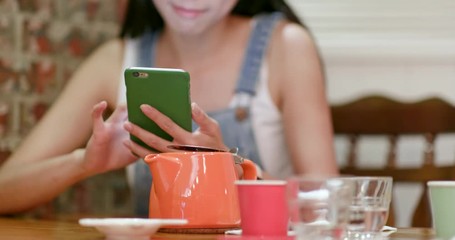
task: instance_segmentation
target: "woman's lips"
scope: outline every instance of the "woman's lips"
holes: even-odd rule
[[[185,18],[192,19],[196,18],[206,12],[206,11],[204,8],[203,10],[197,9],[191,9],[173,5],[173,8],[176,13],[181,16]]]

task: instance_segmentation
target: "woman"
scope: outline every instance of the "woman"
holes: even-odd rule
[[[143,157],[151,152],[131,142],[127,134],[133,134],[156,150],[165,151],[170,143],[151,134],[126,121],[127,117],[124,102],[123,69],[129,66],[146,66],[182,68],[191,74],[191,98],[196,104],[192,104],[192,117],[198,129],[192,133],[183,130],[150,106],[143,106],[142,111],[171,135],[175,143],[224,148],[236,146],[240,148],[240,153],[253,160],[267,172],[264,177],[284,178],[292,174],[315,173],[333,174],[337,172],[332,146],[332,134],[328,108],[324,92],[323,77],[318,54],[308,31],[299,24],[294,14],[282,0],[202,0],[198,1],[174,0],[130,0],[121,39],[116,39],[103,45],[79,67],[56,102],[19,148],[0,168],[0,213],[22,211],[50,200],[71,185],[93,175],[127,166],[138,159],[134,155]],[[148,171],[141,160],[128,169],[137,178],[143,178]],[[115,110],[105,122],[102,115],[107,108]],[[139,206],[138,214],[146,214],[146,208]],[[280,10],[282,14],[266,14]],[[136,189],[145,185],[135,184]]]

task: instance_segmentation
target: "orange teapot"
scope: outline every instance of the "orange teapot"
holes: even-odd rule
[[[175,228],[223,228],[240,227],[240,214],[237,191],[234,183],[239,177],[235,168],[234,155],[229,152],[185,152],[171,152],[147,155],[144,160],[149,166],[153,179],[150,195],[149,208],[149,218],[164,218],[187,219],[189,224],[182,226],[175,226]],[[253,162],[245,159],[240,164],[244,173],[243,179],[256,179],[256,168]]]

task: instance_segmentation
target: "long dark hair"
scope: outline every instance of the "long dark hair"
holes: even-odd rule
[[[120,34],[120,37],[135,37],[140,35],[147,30],[158,30],[163,28],[164,24],[163,20],[151,0],[129,0],[125,17]],[[290,7],[286,4],[284,0],[239,0],[235,7],[233,9],[231,13],[235,15],[246,16],[253,16],[260,13],[276,12],[277,11],[282,12],[289,21],[297,23],[303,26],[302,23]]]

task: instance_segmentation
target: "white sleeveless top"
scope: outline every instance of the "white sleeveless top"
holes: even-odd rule
[[[275,177],[284,179],[294,174],[288,150],[285,142],[284,135],[283,124],[281,114],[271,98],[268,87],[267,64],[263,61],[260,71],[260,77],[258,82],[256,95],[252,98],[251,109],[253,129],[258,150],[265,171]],[[123,70],[136,65],[137,53],[137,47],[138,41],[135,39],[128,39],[125,41]],[[123,74],[120,81],[122,81],[119,85],[118,104],[126,102],[126,94]],[[131,182],[133,171],[131,165],[127,169],[128,181]]]

